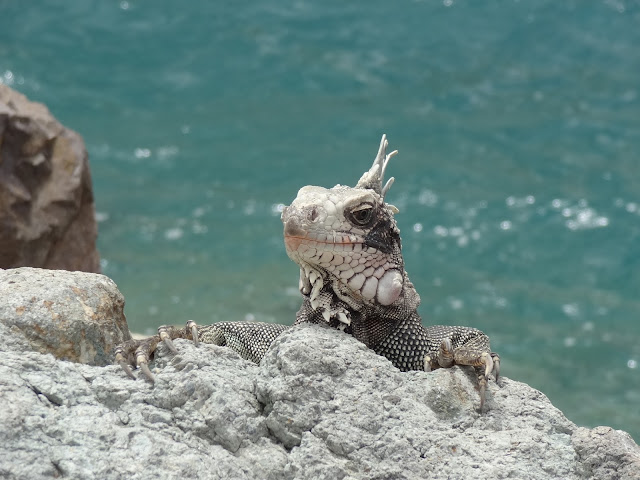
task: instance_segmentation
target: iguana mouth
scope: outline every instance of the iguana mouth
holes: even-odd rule
[[[298,250],[301,244],[306,244],[310,246],[314,244],[325,245],[362,245],[363,239],[359,238],[355,235],[343,232],[333,231],[329,233],[315,234],[307,229],[307,225],[303,225],[304,220],[301,220],[301,213],[290,207],[287,207],[283,210],[282,219],[284,226],[284,240],[287,251],[294,252]],[[328,230],[322,229],[326,232]]]
[[[285,244],[287,248],[292,251],[296,251],[301,244],[312,244],[335,245],[362,245],[363,241],[359,240],[346,240],[341,241],[331,240],[322,240],[314,238],[308,235],[303,236],[299,235],[286,235],[285,233],[284,238]]]

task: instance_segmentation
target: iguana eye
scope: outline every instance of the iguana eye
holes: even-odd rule
[[[366,203],[358,206],[353,209],[349,212],[349,216],[353,223],[363,226],[369,223],[373,217],[374,210],[371,204]]]

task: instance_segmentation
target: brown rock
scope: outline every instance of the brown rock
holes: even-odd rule
[[[131,338],[124,313],[124,298],[113,281],[104,275],[81,272],[71,272],[60,270],[47,270],[24,267],[0,271],[0,322],[10,329],[20,340],[21,350],[28,349],[42,353],[50,353],[60,359],[94,365],[105,365],[111,362],[112,352],[115,346]],[[0,350],[8,350],[8,339],[0,339]]]
[[[99,256],[96,246],[97,229],[94,214],[93,193],[87,153],[81,137],[76,133],[62,126],[42,104],[31,102],[24,96],[0,84],[0,268],[11,268],[22,266],[95,272],[100,272]]]

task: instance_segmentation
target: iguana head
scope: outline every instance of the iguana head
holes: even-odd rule
[[[329,281],[338,297],[357,310],[366,305],[390,306],[401,297],[405,278],[399,231],[393,215],[399,211],[392,205],[385,203],[384,198],[394,179],[390,178],[383,187],[384,174],[388,161],[397,151],[386,154],[387,140],[383,134],[377,155],[371,168],[363,174],[355,187],[337,185],[330,189],[314,186],[302,187],[293,202],[283,210],[284,237],[287,255],[301,267],[300,288],[303,295],[309,295],[313,309],[321,307],[327,312],[331,311],[329,305],[323,305],[319,293]]]

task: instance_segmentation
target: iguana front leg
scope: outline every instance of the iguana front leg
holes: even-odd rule
[[[489,374],[494,373],[496,382],[498,381],[500,368],[500,356],[496,353],[491,351],[489,337],[479,330],[467,327],[455,327],[438,325],[425,328],[428,338],[433,342],[440,342],[438,349],[427,353],[424,359],[424,368],[426,372],[438,368],[449,368],[455,365],[467,365],[476,367],[480,396],[480,407],[482,411],[486,398],[486,390]]]
[[[148,363],[152,359],[158,344],[163,341],[174,355],[177,351],[172,340],[179,338],[193,340],[197,347],[200,342],[223,346],[227,346],[239,353],[241,357],[259,363],[273,341],[285,330],[289,327],[283,325],[254,322],[224,322],[198,327],[193,320],[189,320],[184,328],[179,328],[172,326],[162,326],[158,328],[158,334],[142,340],[131,340],[120,345],[114,350],[116,362],[120,365],[131,378],[135,379],[132,368],[139,368],[146,378],[153,382],[155,379],[153,374],[148,367]]]

